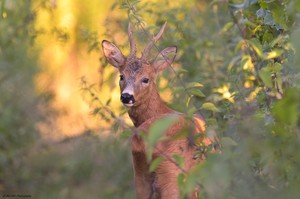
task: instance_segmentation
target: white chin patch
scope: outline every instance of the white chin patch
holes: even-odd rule
[[[124,106],[128,107],[132,107],[133,105],[133,103],[123,103]]]
[[[123,103],[124,106],[128,107],[132,107],[133,105],[133,101],[131,100],[130,99],[129,103]]]

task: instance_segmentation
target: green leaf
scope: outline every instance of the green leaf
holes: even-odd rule
[[[268,71],[264,70],[260,70],[259,72],[259,76],[262,80],[265,86],[271,88],[273,87],[271,73]]]
[[[266,32],[265,34],[264,32],[263,39],[263,43],[269,43],[273,41],[273,34],[272,34],[268,32]]]
[[[220,141],[222,146],[225,147],[237,146],[237,144],[232,138],[228,137],[222,137]]]
[[[259,4],[262,9],[267,9],[268,4],[266,3],[268,2],[263,1],[259,1]]]
[[[159,164],[165,159],[161,157],[157,157],[157,158],[153,160],[150,166],[149,171],[149,172],[153,172],[159,165]]]
[[[283,66],[279,63],[277,62],[273,65],[272,70],[274,72],[280,72],[280,71],[282,67]]]
[[[190,101],[191,103],[192,95],[190,98],[189,96],[186,102],[186,107],[189,107]]]
[[[291,90],[288,90],[284,98],[276,103],[272,111],[273,114],[278,122],[280,122],[280,124],[284,123],[290,125],[295,126],[297,123],[299,115],[298,106],[299,108],[299,94],[294,91],[295,90],[289,89]]]
[[[179,116],[174,114],[170,115],[166,115],[168,116],[162,118],[157,121],[150,127],[149,134],[147,140],[149,145],[154,146],[156,143],[161,137],[164,132],[173,124],[179,119]]]
[[[172,157],[179,166],[179,167],[183,168],[184,167],[184,163],[185,159],[183,156],[176,154],[175,153]]]
[[[181,68],[180,68],[176,70],[177,74],[180,75],[178,74],[188,73],[189,71],[185,69]]]
[[[221,34],[224,33],[228,32],[234,25],[234,23],[233,22],[229,22],[225,24],[220,32]]]
[[[187,91],[192,95],[199,97],[205,97],[205,96],[200,89],[192,88]]]
[[[147,147],[147,157],[149,161],[151,158],[152,152],[154,147],[159,140],[161,140],[165,139],[165,136],[163,135],[168,128],[172,125],[179,119],[179,115],[175,114],[170,114],[158,120],[152,124],[149,130],[149,133],[145,140]]]
[[[186,191],[187,193],[191,193],[195,188],[198,182],[197,175],[193,175],[192,173],[189,173],[186,179],[186,181],[185,185]]]
[[[244,40],[240,40],[237,44],[234,49],[234,53],[235,53],[239,52],[237,51],[240,50],[243,45],[244,42],[242,41]]]
[[[186,193],[185,186],[186,176],[182,173],[180,173],[177,177],[177,183],[179,187],[180,191],[180,195],[181,197],[179,198],[184,198],[184,196]]]
[[[242,57],[241,63],[241,67],[245,70],[250,70],[254,67],[253,64],[251,56],[246,55]]]
[[[270,47],[273,47],[279,42],[283,39],[283,35],[279,35],[278,37],[273,40],[270,44]]]
[[[188,109],[186,113],[188,117],[189,115],[192,120],[194,113],[195,115],[197,111],[198,112],[197,108],[194,106],[192,106],[192,107]]]
[[[296,59],[297,63],[300,63],[300,42],[299,37],[300,33],[300,29],[298,27],[298,29],[293,32],[295,33],[293,33],[291,38],[295,48],[296,52],[295,61]],[[299,70],[300,66],[300,64],[297,65],[297,70]]]
[[[267,65],[264,69],[265,70],[272,73],[276,73],[280,72],[281,68],[282,70],[282,65],[280,63],[276,62],[277,63],[271,63]]]
[[[203,87],[203,84],[196,82],[191,82],[187,84],[186,87],[187,88],[201,87]]]
[[[283,50],[279,49],[275,49],[273,50],[266,55],[265,58],[266,59],[271,59],[281,56],[283,52]]]
[[[126,4],[122,4],[121,7],[121,9],[126,9],[130,7]]]
[[[249,26],[253,29],[257,29],[259,25],[250,20],[246,19],[245,19],[244,23]]]
[[[232,58],[229,64],[228,65],[228,71],[229,71],[240,61],[241,57],[239,56],[235,56],[237,57]]]
[[[254,38],[253,38],[249,40],[248,41],[248,42],[257,54],[259,57],[263,57],[262,48],[262,46],[258,39]]]
[[[218,126],[218,122],[217,122],[216,118],[207,118],[206,121],[206,125],[209,126]]]
[[[209,110],[215,112],[220,112],[220,110],[212,103],[208,102],[201,105],[203,106],[199,107],[202,109]]]
[[[204,95],[200,90],[201,93],[198,92],[200,91],[191,91],[194,90],[198,90],[195,88],[203,87],[203,84],[196,82],[192,82],[188,83],[185,87],[188,91],[191,95],[192,93],[190,92],[194,92],[201,96]],[[179,92],[184,90],[184,87],[180,86],[181,87],[176,87],[174,88],[174,92]]]
[[[270,5],[270,11],[271,9],[272,16],[275,22],[281,26],[281,27],[285,29],[289,28],[287,26],[287,18],[285,13],[283,7],[279,1],[273,1],[275,2]]]

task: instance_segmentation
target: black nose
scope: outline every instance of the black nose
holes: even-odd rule
[[[122,93],[121,96],[121,101],[126,104],[132,103],[132,105],[135,101],[134,96],[127,93]]]

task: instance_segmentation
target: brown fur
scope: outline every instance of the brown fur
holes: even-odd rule
[[[158,58],[151,63],[145,59],[146,53],[149,49],[143,51],[143,58],[137,58],[134,54],[136,51],[131,31],[129,26],[128,32],[130,40],[131,54],[127,59],[115,45],[107,41],[102,41],[103,51],[108,62],[115,66],[120,72],[123,78],[120,82],[121,93],[127,88],[131,88],[134,92],[135,103],[130,108],[128,112],[131,119],[140,132],[147,133],[151,125],[159,119],[169,114],[177,114],[181,118],[164,133],[169,139],[158,142],[152,155],[154,159],[159,156],[163,156],[166,159],[157,167],[153,173],[149,173],[149,162],[147,162],[145,144],[138,134],[133,135],[132,140],[132,152],[134,168],[134,174],[136,193],[137,199],[147,199],[151,198],[162,199],[175,199],[179,198],[179,189],[177,183],[177,177],[182,171],[175,163],[166,158],[167,157],[171,158],[173,154],[177,154],[182,155],[185,159],[184,170],[188,171],[198,162],[193,159],[194,146],[187,138],[177,139],[170,139],[174,136],[181,130],[187,126],[183,114],[175,111],[166,106],[160,97],[155,84],[157,73],[170,65],[174,59],[176,52],[176,47],[170,47],[160,52]],[[189,125],[193,125],[192,132],[205,132],[205,122],[201,116],[195,116],[193,121]],[[204,139],[204,144],[209,144],[212,142],[208,139]],[[145,83],[141,80],[148,78],[149,82]],[[196,198],[195,192],[189,198]],[[161,35],[163,31],[162,29],[159,34]],[[160,38],[154,37],[157,41]]]
[[[179,191],[177,183],[177,175],[183,171],[173,162],[165,159],[157,168],[154,173],[150,174],[149,171],[149,163],[147,162],[144,142],[138,135],[134,135],[132,139],[132,151],[135,175],[135,184],[137,191],[137,198],[142,199],[150,198],[151,195],[155,194],[157,199],[179,198]],[[153,159],[159,156],[165,156],[172,157],[173,154],[178,154],[185,157],[185,163],[183,169],[188,172],[198,161],[198,160],[193,159],[194,147],[188,139],[169,139],[158,143],[153,153]],[[169,112],[157,115],[153,114],[151,118],[146,120],[139,125],[137,129],[147,133],[150,127],[155,121],[168,114],[181,114],[170,109]],[[183,114],[179,121],[170,127],[165,133],[170,138],[178,133],[181,129],[185,127],[185,123]],[[205,124],[203,120],[197,116],[195,116],[195,121],[194,128],[195,132],[203,132],[205,128]],[[205,144],[210,144],[212,140],[204,139]],[[164,104],[155,104],[160,107],[164,107]],[[189,197],[192,198],[196,198],[196,193]],[[132,114],[130,118],[135,118]]]

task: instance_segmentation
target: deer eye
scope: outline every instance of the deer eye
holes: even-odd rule
[[[143,83],[147,84],[149,82],[149,78],[143,78],[142,81]]]
[[[124,79],[124,75],[120,75],[120,81],[123,81]]]

